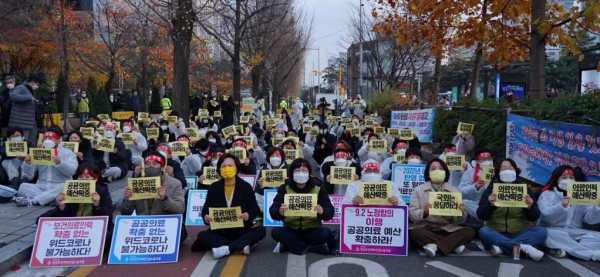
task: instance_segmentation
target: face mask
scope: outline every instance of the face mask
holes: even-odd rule
[[[445,156],[457,155],[456,154],[455,152],[448,152],[444,154],[446,155]]]
[[[569,183],[574,182],[574,180],[570,179],[563,179],[565,180],[561,180],[558,184],[558,187],[562,190],[566,191]]]
[[[114,132],[110,131],[105,131],[104,133],[104,137],[112,139],[113,137],[114,139]]]
[[[514,170],[504,170],[499,173],[499,177],[502,182],[507,183],[511,183],[515,181],[516,179],[516,171]]]
[[[16,137],[14,138],[9,139],[12,141],[17,141],[18,142],[23,141],[23,137]]]
[[[204,118],[203,123],[208,123],[208,121],[209,120],[205,119]]]
[[[398,155],[405,155],[406,151],[406,149],[398,149],[397,152]]]
[[[232,149],[239,150],[243,150],[246,148],[239,146],[237,146]]]
[[[382,178],[380,173],[370,173],[362,175],[362,180],[366,182],[376,182],[381,181],[381,177]]]
[[[127,133],[131,132],[131,130],[132,132],[131,127],[127,126],[124,126],[123,129],[124,132]]]
[[[276,134],[276,138],[282,138],[285,136],[282,134]]]
[[[201,151],[200,153],[202,156],[206,156],[208,154],[208,150],[206,151]]]
[[[417,165],[421,164],[421,160],[417,158],[411,158],[407,160],[407,164],[416,165]]]
[[[209,143],[213,143],[216,144],[216,140],[215,139],[211,139],[210,138]]]
[[[347,160],[342,158],[340,159],[336,159],[334,162],[335,166],[345,166],[347,164]]]
[[[163,151],[159,151],[160,154],[166,159],[167,159],[167,153]]]
[[[233,167],[223,167],[225,168],[221,168],[221,176],[225,179],[231,179],[235,178],[236,173],[236,169]]]
[[[445,180],[446,172],[443,170],[436,170],[434,171],[430,171],[429,174],[431,181],[437,183],[443,182]]]
[[[32,85],[32,88],[34,91],[38,89],[39,87],[37,84],[36,85]]]
[[[480,165],[483,169],[484,166],[493,166],[493,162],[491,161],[484,161],[486,162],[481,162]]]
[[[322,129],[321,132],[321,134],[326,134],[327,133],[327,129]]]
[[[81,94],[81,97],[85,98],[86,96],[86,94]]]
[[[166,131],[168,127],[169,126],[162,125],[161,128],[163,131]]]
[[[161,172],[162,172],[161,168],[157,168],[152,166],[148,167],[146,167],[144,171],[146,177],[153,177],[160,176]]]
[[[253,126],[253,124],[248,124],[249,125],[247,125],[249,129],[250,127],[250,130]]]
[[[43,148],[54,148],[56,144],[55,143],[54,141],[47,139],[43,141]]]
[[[6,85],[8,89],[13,89],[15,85],[13,84],[8,84]]]
[[[227,143],[232,143],[233,142],[232,139],[227,139]]]
[[[317,126],[313,126],[313,130],[317,130],[318,132],[319,128],[318,126]]]
[[[294,173],[293,176],[293,180],[298,184],[306,184],[309,179],[309,175],[308,173],[304,173],[298,172],[300,173]]]
[[[211,160],[211,164],[213,167],[217,167],[216,166],[218,162],[218,160]]]
[[[271,165],[275,167],[279,167],[277,166],[281,165],[281,158],[279,157],[271,157],[269,160]]]

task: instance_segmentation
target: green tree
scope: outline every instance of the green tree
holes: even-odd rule
[[[105,89],[100,89],[96,91],[95,95],[91,98],[95,100],[91,103],[96,106],[95,110],[97,114],[110,114],[112,110],[109,101],[108,97],[104,90]]]
[[[58,79],[57,82],[56,93],[54,97],[56,99],[64,99],[64,93],[68,93],[69,89],[67,88],[66,81],[63,74],[59,73]],[[57,110],[62,111],[65,104],[69,105],[70,101],[60,101],[56,101],[55,99]]]

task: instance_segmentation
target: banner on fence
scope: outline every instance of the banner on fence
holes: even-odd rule
[[[422,110],[396,111],[392,111],[391,114],[390,128],[402,128],[400,129],[408,128],[412,129],[418,137],[420,142],[432,142],[433,127],[434,115],[434,109],[424,109]]]

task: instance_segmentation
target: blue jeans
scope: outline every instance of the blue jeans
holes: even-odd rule
[[[80,128],[84,126],[85,125],[85,121],[89,118],[89,113],[86,113],[82,112],[80,113],[79,114],[80,121],[79,126]]]
[[[542,244],[546,240],[547,232],[545,227],[535,226],[513,234],[501,232],[501,233],[489,227],[482,227],[479,231],[479,238],[486,249],[489,249],[491,245],[495,245],[501,248],[505,255],[511,255],[513,244],[517,243],[535,246]]]
[[[333,247],[337,246],[337,244],[330,229],[325,227],[315,228],[304,230],[297,230],[287,227],[274,227],[271,233],[272,237],[275,241],[279,242],[287,247],[291,253],[298,255],[302,255],[306,253],[311,246],[318,245],[327,244],[330,249]]]

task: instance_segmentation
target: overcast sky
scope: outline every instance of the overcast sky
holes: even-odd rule
[[[327,61],[330,56],[337,55],[338,52],[345,52],[349,45],[343,41],[345,37],[349,35],[349,33],[346,25],[348,16],[350,12],[350,5],[359,5],[360,0],[300,0],[309,19],[314,16],[313,23],[312,44],[310,48],[320,49],[320,59],[318,57],[318,51],[308,51],[305,60],[305,84],[311,85],[311,78],[314,77],[313,70],[313,62],[316,71],[320,60],[320,68],[327,67]],[[314,82],[318,82],[315,76]]]

